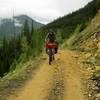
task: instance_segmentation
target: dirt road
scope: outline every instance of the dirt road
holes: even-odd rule
[[[37,69],[34,76],[25,84],[23,88],[19,89],[15,94],[10,96],[7,100],[89,100],[83,95],[84,93],[84,86],[82,84],[82,78],[81,71],[79,66],[76,62],[74,57],[74,53],[70,51],[66,50],[60,50],[58,54],[57,53],[56,58],[52,65],[48,65],[48,59],[45,61],[44,62],[39,69]]]

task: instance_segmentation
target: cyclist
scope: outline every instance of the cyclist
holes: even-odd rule
[[[57,38],[55,32],[51,29],[50,29],[48,34],[47,35],[45,39],[46,42],[52,43],[56,43],[57,45],[56,49],[55,47],[55,52],[56,54],[58,49],[58,45]],[[46,47],[46,52],[48,55],[47,49]]]

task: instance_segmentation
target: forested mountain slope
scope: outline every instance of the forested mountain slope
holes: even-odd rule
[[[85,6],[85,7],[78,10],[62,17],[57,19],[54,21],[45,26],[44,25],[44,29],[48,29],[53,28],[54,30],[58,30],[57,29],[61,31],[63,39],[64,38],[69,38],[70,35],[74,33],[74,32],[78,25],[79,26],[80,24],[80,31],[79,29],[80,33],[84,28],[85,30],[85,27],[89,24],[96,14],[100,8],[100,0],[94,0],[92,1]]]

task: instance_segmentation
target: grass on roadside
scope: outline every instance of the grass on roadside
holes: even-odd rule
[[[39,58],[40,57],[36,57],[32,64],[29,64],[33,61],[28,62],[23,64],[24,63],[17,64],[19,65],[16,65],[20,67],[16,67],[16,68],[13,72],[9,72],[6,76],[6,73],[4,77],[0,79],[0,95],[4,96],[3,97],[3,99],[0,99],[1,100],[3,100],[6,96],[11,94],[12,93],[21,86],[23,86],[23,83],[27,81],[29,79],[30,79],[32,72],[34,74],[33,70],[34,71],[37,67],[38,68],[41,62]],[[26,67],[23,69],[21,68]]]

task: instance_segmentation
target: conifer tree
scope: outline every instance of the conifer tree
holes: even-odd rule
[[[31,36],[34,32],[34,23],[32,19],[32,23],[31,32]]]
[[[28,39],[24,36],[21,41],[21,50],[23,55],[25,59],[28,57],[28,52],[29,48],[27,40]]]
[[[26,36],[28,42],[30,45],[31,40],[30,42],[30,30],[29,25],[27,20],[25,20],[24,25],[23,33],[25,37]]]

